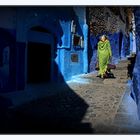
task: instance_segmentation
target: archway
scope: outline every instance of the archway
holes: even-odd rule
[[[51,82],[52,77],[51,77],[53,70],[53,59],[52,61],[54,39],[53,38],[52,34],[45,28],[40,26],[36,26],[31,28],[30,29],[28,32],[28,36],[27,34],[28,40],[26,54],[26,82],[27,84],[40,83],[46,83]]]

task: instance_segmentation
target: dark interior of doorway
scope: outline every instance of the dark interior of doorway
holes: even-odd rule
[[[50,82],[51,76],[51,45],[40,43],[32,42],[28,42],[27,59],[27,83],[46,83]]]
[[[122,46],[123,36],[122,32],[120,32],[119,37],[119,55],[121,59],[121,54]]]

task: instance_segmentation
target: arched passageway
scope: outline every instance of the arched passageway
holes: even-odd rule
[[[52,61],[53,55],[52,57],[53,51],[52,53],[54,46],[53,47],[54,41],[54,39],[52,34],[46,29],[40,26],[36,26],[31,28],[30,29],[28,32],[28,37],[26,60],[26,66],[27,64],[26,71],[26,82],[29,83],[44,83],[51,82],[52,78],[51,76],[53,71],[52,69],[52,65],[53,65]]]

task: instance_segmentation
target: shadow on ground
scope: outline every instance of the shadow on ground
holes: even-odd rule
[[[38,99],[15,108],[8,108],[12,106],[11,99],[3,98],[1,102],[3,102],[0,107],[1,108],[0,113],[0,133],[23,133],[21,134],[30,133],[35,134],[39,133],[43,134],[56,133],[92,133],[93,131],[89,123],[82,123],[82,120],[89,106],[86,102],[73,91],[69,88],[62,76],[58,66],[55,61],[57,54],[57,44],[62,45],[62,41],[61,39],[64,33],[59,20],[67,21],[71,21],[70,16],[76,23],[80,33],[82,34],[82,30],[77,16],[73,8],[68,8],[60,9],[62,8],[57,8],[59,15],[56,16],[55,23],[55,27],[58,27],[54,30],[49,28],[52,21],[54,20],[50,20],[50,23],[44,22],[49,24],[45,26],[46,30],[49,30],[53,37],[54,41],[54,45],[52,59],[51,65],[53,65],[54,69],[54,78],[59,76],[61,86],[56,87],[54,84],[54,89],[50,92],[58,91],[56,94],[46,97],[42,99]],[[15,66],[19,68],[17,84],[20,88],[21,81],[21,77],[22,79],[21,73],[23,70],[23,63],[21,63],[24,58],[18,58],[19,65]],[[23,50],[18,55],[22,57],[25,55]],[[67,11],[65,16],[59,16],[65,11]],[[27,99],[29,95],[36,95],[31,91],[27,97]],[[42,27],[42,22],[38,24]],[[60,91],[59,88],[64,89]],[[46,95],[49,93],[43,93]],[[40,57],[38,53],[38,58]],[[17,58],[13,58],[16,60]],[[17,98],[14,100],[18,100]],[[20,48],[22,47],[17,47]],[[10,93],[13,94],[15,93]]]
[[[4,109],[2,104],[1,118],[0,133],[13,134],[17,133],[24,134],[55,134],[74,134],[74,133],[78,134],[83,133],[83,134],[88,133],[93,133],[94,131],[91,127],[90,123],[82,123],[81,121],[85,114],[88,107],[88,104],[81,98],[75,93],[65,84],[61,84],[61,88],[59,85],[59,87],[55,86],[55,89],[58,90],[58,93],[47,97],[43,98],[24,104],[12,109],[8,109],[8,107],[12,104],[8,99],[4,99],[4,97],[2,100],[6,101],[7,106]]]

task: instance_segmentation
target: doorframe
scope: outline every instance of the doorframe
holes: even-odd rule
[[[25,89],[26,89],[28,84],[27,83],[27,75],[28,77],[27,73],[28,69],[27,67],[28,59],[28,43],[31,42],[38,43],[42,43],[47,44],[51,46],[51,63],[50,74],[51,72],[50,82],[53,82],[54,76],[54,58],[53,60],[54,52],[54,38],[52,34],[48,33],[40,32],[36,31],[32,31],[30,29],[27,33],[26,45],[25,50]],[[35,36],[34,33],[35,34],[37,35]],[[31,36],[34,35],[34,36],[34,37]],[[41,40],[38,39],[41,38]],[[41,37],[42,35],[42,39]],[[29,37],[33,37],[31,38]]]

